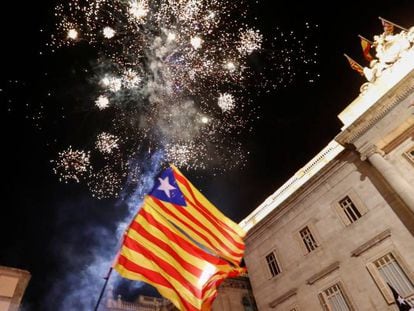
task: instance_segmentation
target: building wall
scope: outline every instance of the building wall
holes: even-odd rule
[[[241,311],[257,311],[255,304],[248,277],[238,277],[240,278],[227,279],[222,283],[218,289],[218,294],[214,302],[212,307],[212,311],[230,311],[234,310]]]
[[[385,78],[367,87],[366,93],[361,95],[339,115],[346,123],[335,139],[344,149],[327,148],[297,173],[241,223],[249,230],[246,240],[245,259],[258,310],[332,310],[327,304],[329,293],[336,292],[348,304],[348,310],[397,310],[392,292],[381,273],[381,266],[375,266],[376,261],[382,258],[384,262],[393,262],[386,267],[400,268],[407,283],[409,289],[404,296],[414,302],[414,162],[408,159],[404,152],[414,149],[414,66],[410,63],[410,69],[397,63],[407,70],[401,76],[399,71],[391,69],[386,74]],[[338,203],[346,197],[350,198],[360,215],[353,223]],[[307,226],[318,246],[309,253],[299,232]],[[274,253],[279,270],[272,277],[267,257]]]
[[[296,294],[275,306],[276,310],[287,310],[296,303],[304,310],[321,310],[318,294],[332,283],[340,280],[349,296],[350,301],[359,310],[392,310],[384,299],[367,269],[366,265],[389,251],[395,251],[404,261],[410,272],[414,271],[414,238],[398,217],[391,206],[402,204],[366,162],[362,162],[353,152],[345,151],[334,165],[309,186],[298,196],[283,206],[279,206],[280,212],[266,222],[263,227],[248,237],[245,261],[248,267],[254,294],[258,305],[259,310],[272,310],[270,303],[290,290],[297,288]],[[365,214],[351,225],[345,225],[335,207],[337,202],[347,195],[351,195],[355,202],[367,209]],[[398,168],[411,179],[414,167],[407,167],[408,161],[402,157],[401,151],[414,144],[409,138],[389,156]],[[320,247],[309,253],[304,250],[302,241],[298,233],[304,226],[309,226]],[[353,256],[352,252],[374,237],[389,230],[391,235],[358,256]],[[278,275],[271,278],[265,257],[274,250],[282,272]],[[335,263],[338,263],[338,268],[310,285],[308,281],[312,276]]]
[[[27,271],[8,267],[0,266],[0,311],[16,311],[18,310],[26,288],[31,277],[30,273]]]

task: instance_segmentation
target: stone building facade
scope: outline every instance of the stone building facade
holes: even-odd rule
[[[28,271],[4,266],[0,266],[0,311],[15,311],[19,310],[19,307],[25,291],[31,277],[31,275]]]
[[[212,311],[255,311],[257,310],[250,283],[247,275],[239,277],[226,279],[219,287],[218,290],[218,294],[214,302],[212,307]]]
[[[372,81],[363,86],[361,94],[338,116],[343,124],[341,131],[326,147],[244,220],[240,223],[247,231],[245,259],[257,306],[259,311],[270,310],[296,311],[301,310],[382,310],[398,310],[389,284],[404,298],[414,304],[414,39],[399,57]]]

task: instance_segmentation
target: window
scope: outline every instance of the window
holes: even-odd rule
[[[301,230],[300,231],[300,235],[308,253],[314,250],[318,247],[318,245],[310,230],[308,226],[307,226]]]
[[[319,298],[325,310],[330,311],[348,311],[353,310],[350,303],[341,287],[340,283],[336,283],[319,294]]]
[[[351,223],[355,222],[358,219],[362,216],[360,212],[348,195],[346,197],[339,201],[339,205],[341,206],[342,210],[345,214],[350,222]]]
[[[341,197],[337,200],[333,202],[333,206],[342,222],[347,226],[355,222],[365,214],[369,211],[368,210],[363,202],[359,197],[357,193],[351,188],[345,195]]]
[[[413,164],[414,164],[414,147],[411,147],[411,148],[404,153],[404,154],[409,161]]]
[[[273,252],[266,256],[266,258],[267,264],[269,268],[271,276],[272,277],[274,277],[280,273],[281,271],[279,266],[275,255],[274,252]]]
[[[390,304],[394,301],[393,295],[387,283],[391,285],[400,295],[412,303],[414,302],[414,286],[411,280],[410,280],[400,264],[399,263],[393,253],[389,253],[366,266],[368,269],[378,286],[387,302]]]

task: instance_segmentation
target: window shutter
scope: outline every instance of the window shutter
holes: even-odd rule
[[[350,298],[345,290],[344,286],[342,282],[337,282],[338,286],[340,289],[345,301],[346,301],[346,303],[349,308],[349,310],[355,310],[352,303],[351,302]]]
[[[319,293],[318,296],[320,302],[322,306],[324,311],[330,311],[330,308],[328,304],[327,303],[326,298],[325,298],[323,293]]]
[[[374,263],[368,263],[366,267],[370,273],[376,284],[384,297],[384,298],[388,304],[393,304],[394,302],[394,298],[391,290],[388,285],[383,279],[380,274]]]
[[[334,206],[335,209],[339,217],[346,227],[352,223],[350,221],[343,210],[339,203],[335,203]]]
[[[352,192],[351,194],[350,192],[350,197],[356,207],[362,216],[368,212],[368,210],[365,204],[364,203],[357,194],[356,192]]]

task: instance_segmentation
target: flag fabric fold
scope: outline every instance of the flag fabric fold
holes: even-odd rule
[[[375,58],[371,55],[370,51],[372,46],[372,42],[360,35],[359,36],[359,37],[361,41],[361,45],[363,53],[364,58],[369,62],[370,62]]]
[[[388,283],[387,283],[390,288],[392,292],[397,306],[400,311],[414,311],[414,307],[409,304],[395,289],[395,288]]]
[[[140,210],[125,233],[123,243],[114,269],[123,277],[148,283],[154,286],[160,294],[167,298],[180,310],[209,310],[217,294],[217,287],[226,277],[234,277],[246,271],[239,266],[244,253],[243,230],[235,223],[225,216],[200,193],[176,167],[172,166],[162,172],[157,181],[153,190],[145,197]]]
[[[352,69],[356,71],[362,76],[364,75],[363,68],[363,66],[362,66],[346,54],[344,54],[344,55],[348,61]]]

